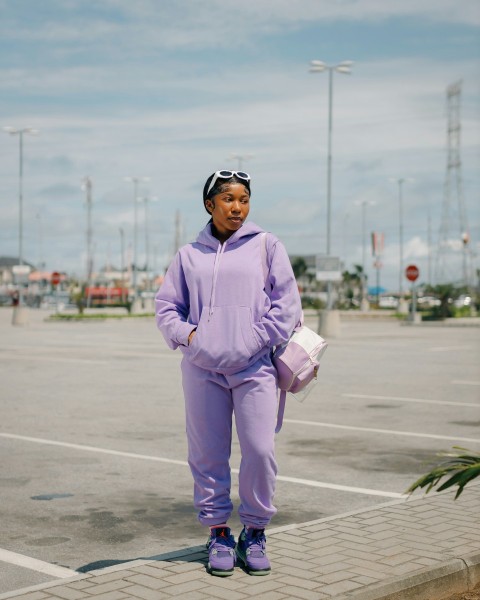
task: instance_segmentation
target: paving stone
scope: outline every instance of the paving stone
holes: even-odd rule
[[[15,596],[15,600],[45,600],[50,597],[45,593],[40,591],[36,591],[34,592],[33,592],[18,596]]]
[[[163,579],[164,581],[171,585],[177,585],[201,578],[203,576],[205,576],[205,572],[202,567],[201,570],[197,570],[168,576]]]
[[[93,596],[91,597],[95,600],[125,600],[130,599],[130,596],[126,593],[123,592],[119,590],[115,590],[102,594]]]
[[[66,583],[66,587],[74,589],[81,590],[87,589],[95,585],[93,576],[92,578],[82,580],[78,581],[74,581],[67,584]]]
[[[235,591],[228,591],[228,593],[222,588],[218,588],[213,585],[208,589],[208,593],[210,597],[220,598],[223,600],[227,597],[230,600],[242,600],[251,596],[249,594],[245,594]]]
[[[166,587],[161,590],[164,594],[168,595],[177,596],[182,596],[189,597],[190,592],[197,591],[201,591],[203,590],[205,594],[209,589],[207,582],[197,580],[193,581],[189,581],[182,584],[175,585]],[[218,582],[216,580],[211,584],[220,587]]]
[[[327,565],[323,565],[314,568],[315,572],[321,576],[329,574],[336,572],[343,572],[349,570],[351,565],[345,561],[343,562],[337,562]]]
[[[121,578],[122,577],[121,573],[117,573],[117,580],[113,580],[102,584],[97,585],[93,588],[88,588],[88,593],[93,594],[100,594],[116,590],[119,590],[128,586],[129,582]]]
[[[52,589],[52,593],[56,597],[61,598],[65,600],[79,600],[85,598],[85,592],[71,588],[64,586],[59,586]]]
[[[142,600],[159,600],[170,597],[170,596],[157,589],[158,590],[154,590],[143,586],[136,585],[132,585],[127,588],[123,592],[128,593],[129,597]],[[95,600],[95,596],[91,597]]]
[[[357,582],[348,580],[349,581],[341,581],[334,584],[328,585],[321,588],[323,592],[332,596],[338,595],[344,593],[357,589],[363,585]]]
[[[149,588],[154,589],[160,589],[169,585],[170,584],[160,577],[153,577],[149,575],[142,574],[138,574],[129,577],[125,579],[125,581]]]
[[[318,591],[313,591],[302,589],[297,587],[289,586],[285,586],[282,591],[288,598],[292,598],[308,600],[318,600],[323,597],[329,597],[327,596],[321,596]]]
[[[282,577],[278,580],[284,583],[284,585],[293,586],[299,587],[303,589],[314,590],[312,589],[318,588],[318,582],[316,581],[309,580],[299,577],[291,576]]]

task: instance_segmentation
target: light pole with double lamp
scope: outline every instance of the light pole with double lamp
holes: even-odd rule
[[[399,298],[398,313],[404,314],[408,313],[408,306],[404,298],[403,291],[403,280],[404,274],[403,270],[404,260],[403,237],[403,186],[405,182],[411,182],[414,180],[410,178],[390,178],[390,181],[398,183],[399,220]]]
[[[361,205],[362,209],[362,280],[362,291],[361,310],[365,312],[369,310],[369,304],[367,296],[367,284],[366,261],[367,231],[366,233],[366,209],[367,205],[373,206],[376,203],[373,201],[367,200],[363,200],[354,203],[357,205]]]
[[[138,222],[138,184],[141,182],[146,182],[151,179],[148,177],[144,177],[128,176],[130,177],[125,177],[125,181],[133,182],[134,190],[133,200],[134,204],[134,226],[133,255],[132,278],[132,284],[134,295],[134,299],[136,299],[137,293],[137,254]]]
[[[327,221],[326,244],[326,256],[329,257],[331,253],[331,207],[332,185],[332,129],[333,85],[333,73],[336,72],[344,74],[350,74],[353,61],[344,61],[335,65],[329,65],[322,61],[318,60],[312,60],[310,64],[310,73],[319,73],[328,71],[329,77],[328,125],[328,144],[327,167]],[[332,281],[327,281],[327,311],[331,311],[333,302],[332,293]],[[337,329],[336,326],[331,329]]]
[[[148,206],[149,202],[155,202],[159,199],[155,196],[150,197],[149,195],[142,197],[138,198],[138,201],[144,203],[145,232],[145,274],[146,278],[145,285],[145,291],[151,291],[151,284],[149,266],[150,268],[150,247],[149,224],[149,213]]]
[[[23,255],[23,138],[24,134],[37,135],[40,131],[31,127],[19,129],[8,126],[3,130],[11,135],[19,135],[19,191],[18,195],[19,201],[19,265],[23,266],[24,262]],[[24,304],[22,289],[22,284],[19,285],[19,296],[18,305],[14,309],[12,324],[17,325],[24,325],[27,321],[27,316]]]

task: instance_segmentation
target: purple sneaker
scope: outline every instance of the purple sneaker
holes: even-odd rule
[[[243,528],[239,538],[236,550],[238,558],[243,562],[247,571],[251,575],[267,575],[271,570],[270,562],[266,554],[266,539],[264,529]]]
[[[228,527],[211,528],[211,535],[207,542],[207,548],[209,552],[209,558],[207,566],[207,571],[212,575],[223,577],[233,575],[236,560],[235,551],[235,540]]]

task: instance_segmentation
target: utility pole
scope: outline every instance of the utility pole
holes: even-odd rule
[[[432,255],[431,224],[431,218],[430,209],[428,209],[428,228],[427,235],[428,257],[427,280],[429,286],[433,285],[432,284],[431,269]]]
[[[124,277],[124,229],[119,227],[120,239],[120,255],[121,285],[122,303],[125,303],[125,295],[124,288],[125,290]]]
[[[84,178],[82,188],[86,194],[87,219],[86,238],[87,251],[86,266],[86,277],[87,287],[89,291],[87,295],[87,307],[90,307],[90,290],[92,286],[93,262],[93,240],[92,217],[92,184],[91,180],[88,176]]]
[[[182,245],[181,238],[181,232],[182,228],[181,221],[181,214],[179,210],[177,210],[175,214],[175,229],[174,250],[174,254],[176,254],[181,246]]]

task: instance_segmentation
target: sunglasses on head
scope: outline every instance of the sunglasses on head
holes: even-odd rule
[[[229,179],[235,176],[238,178],[247,182],[250,182],[250,175],[244,172],[240,171],[221,170],[216,172],[215,173],[209,186],[206,195],[207,196],[213,188],[215,184],[218,179]]]

